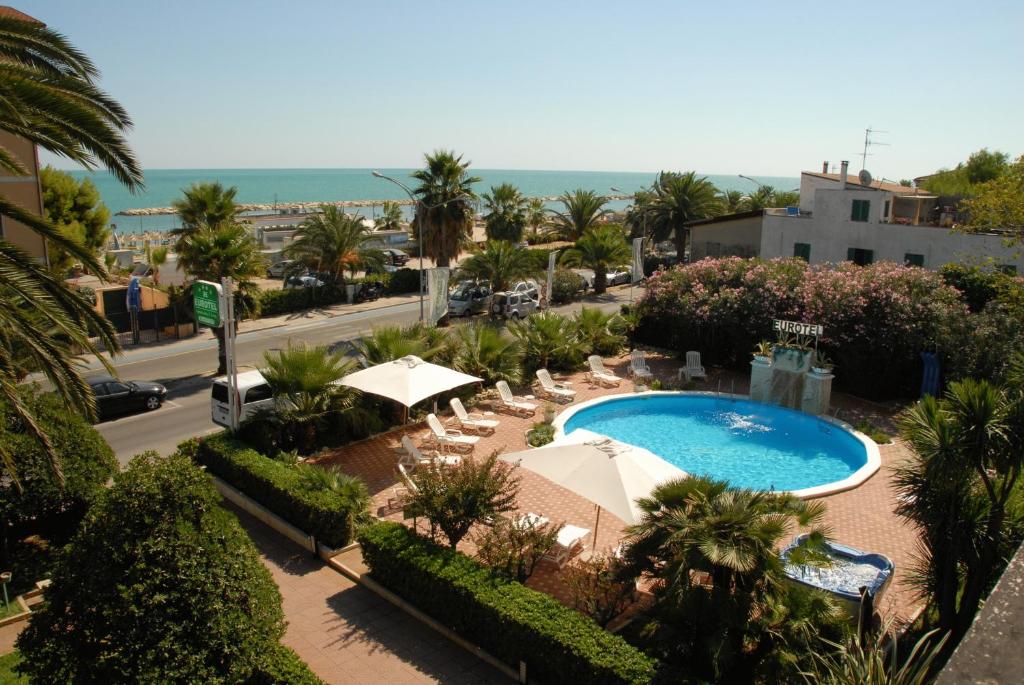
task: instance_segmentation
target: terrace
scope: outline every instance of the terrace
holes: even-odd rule
[[[873,477],[855,489],[822,498],[827,505],[825,522],[837,542],[886,555],[895,562],[896,570],[893,583],[881,606],[876,607],[884,616],[901,622],[911,620],[923,606],[905,580],[918,539],[913,528],[894,513],[898,501],[891,480],[891,467],[910,453],[898,440],[880,447],[882,467]],[[518,469],[523,481],[518,501],[519,513],[534,512],[556,522],[592,529],[584,540],[583,556],[590,554],[596,532],[596,551],[606,553],[620,543],[626,523],[605,511],[595,532],[596,507],[592,502],[526,469]],[[371,512],[390,520],[403,521],[402,511],[387,508],[397,483],[395,450],[404,434],[416,440],[425,432],[424,424],[414,424],[321,454],[316,463],[336,466],[365,480],[375,500]],[[541,417],[520,418],[500,413],[500,425],[494,434],[480,439],[473,456],[519,451],[527,448],[525,433]],[[891,432],[895,409],[834,393],[832,406],[839,409],[839,418],[853,425],[866,420]],[[569,593],[556,565],[543,562],[526,584],[569,604]],[[708,378],[697,389],[732,391],[739,394],[748,393],[748,379],[732,372],[708,368]],[[588,385],[583,372],[565,375],[577,392],[576,403],[607,395],[633,391],[632,381],[624,380],[620,388],[605,388]],[[654,354],[647,357],[656,378],[674,378],[680,362]],[[605,360],[608,367],[623,379],[627,379],[628,355]],[[473,554],[472,534],[459,546],[462,551]],[[420,532],[426,532],[426,526],[420,521]]]

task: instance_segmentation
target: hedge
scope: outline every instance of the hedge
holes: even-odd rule
[[[420,271],[408,268],[401,268],[390,274],[385,287],[388,294],[402,294],[419,291],[420,286]]]
[[[276,648],[266,653],[258,663],[255,670],[248,680],[246,685],[323,685],[323,681],[316,676],[305,662],[291,649],[282,645],[277,645]]]
[[[348,535],[351,513],[340,496],[327,490],[314,491],[303,487],[301,476],[297,470],[283,463],[264,456],[244,443],[231,437],[225,432],[200,440],[195,459],[212,473],[328,547],[339,548],[349,543]]]
[[[525,661],[530,681],[619,685],[650,683],[654,677],[656,662],[617,636],[605,631],[589,618],[561,604],[550,596],[530,589],[516,582],[495,576],[480,563],[456,551],[437,545],[397,522],[381,522],[363,528],[358,536],[364,558],[376,580],[456,632],[516,669]]]

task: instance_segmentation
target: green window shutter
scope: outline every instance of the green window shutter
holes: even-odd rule
[[[855,261],[856,257],[856,248],[848,248],[847,255],[847,261],[851,261],[851,262]]]
[[[851,209],[851,221],[859,221],[858,217],[859,211],[859,201],[853,199]]]
[[[804,243],[794,243],[794,257],[802,259],[806,262],[809,262],[811,248],[810,244]]]

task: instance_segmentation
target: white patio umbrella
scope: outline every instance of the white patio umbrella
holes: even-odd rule
[[[601,508],[609,511],[627,523],[638,523],[643,515],[634,500],[649,495],[657,485],[667,480],[683,477],[686,473],[645,449],[619,442],[584,429],[577,429],[567,436],[544,447],[500,455],[501,460],[518,464],[594,502],[598,507],[592,549],[596,547]]]
[[[409,407],[425,399],[456,387],[467,384],[482,381],[482,379],[441,366],[426,362],[416,356],[407,356],[352,373],[341,379],[341,384],[366,392],[383,396]]]

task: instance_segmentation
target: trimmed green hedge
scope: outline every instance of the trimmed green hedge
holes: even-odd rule
[[[255,671],[247,681],[247,685],[323,685],[323,681],[316,676],[305,662],[291,649],[279,644],[277,648],[267,653],[257,666]]]
[[[385,285],[386,292],[389,294],[402,294],[419,291],[420,286],[420,270],[403,267],[390,274]]]
[[[328,285],[321,288],[294,288],[262,291],[258,294],[260,317],[272,316],[304,310],[317,306],[326,306],[346,302],[346,295],[344,286],[338,286]]]
[[[655,672],[655,661],[628,644],[620,637],[607,632],[590,619],[558,602],[550,596],[527,588],[519,583],[494,576],[480,563],[460,553],[437,545],[398,523],[382,522],[364,528],[358,536],[364,558],[376,580],[442,623],[516,669],[521,661],[526,662],[530,681],[618,685],[651,683]]]
[[[217,476],[290,523],[328,547],[339,548],[349,543],[348,535],[351,513],[340,496],[327,490],[313,491],[303,487],[301,476],[296,469],[262,455],[244,443],[232,438],[225,432],[200,440],[195,457],[198,463],[206,467],[209,472]]]

